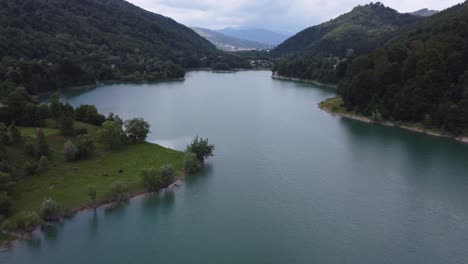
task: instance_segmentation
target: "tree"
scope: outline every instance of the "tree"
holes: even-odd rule
[[[125,138],[124,133],[121,126],[119,126],[116,122],[112,121],[105,121],[102,125],[102,127],[98,130],[97,135],[98,140],[105,148],[110,149],[115,149],[124,145],[124,140]]]
[[[9,173],[0,172],[0,191],[4,191],[8,193],[11,193],[14,183]]]
[[[11,142],[13,143],[11,144],[17,144],[21,142],[22,141],[22,137],[21,133],[17,127],[16,127],[14,123],[12,123],[8,128],[8,130]]]
[[[49,166],[49,161],[47,157],[46,156],[42,156],[39,161],[38,166],[38,171],[42,172],[48,170],[50,165]]]
[[[110,185],[110,194],[109,192],[110,197],[114,202],[121,203],[128,201],[130,195],[128,191],[128,187],[123,183],[120,181],[116,181]]]
[[[77,137],[76,146],[78,150],[78,156],[80,159],[84,159],[88,158],[94,154],[95,150],[95,146],[94,142],[90,136],[88,135],[81,135]]]
[[[74,133],[74,119],[69,116],[64,116],[61,118],[60,125],[61,134],[65,136],[72,136]]]
[[[124,123],[125,133],[128,138],[133,142],[144,140],[145,140],[149,132],[150,127],[149,123],[144,120],[141,118],[132,118],[134,119],[126,120]]]
[[[13,202],[10,196],[7,192],[3,191],[0,191],[0,216],[4,216],[3,217],[7,216],[11,213],[12,209]]]
[[[75,116],[76,120],[81,121],[85,123],[92,124],[98,126],[99,126],[105,121],[105,117],[102,115],[98,113],[97,108],[93,105],[80,105],[79,107],[75,109]]]
[[[36,137],[37,141],[37,145],[36,150],[37,148],[36,155],[39,157],[45,156],[48,157],[49,155],[49,146],[47,141],[45,135],[41,129],[37,129]]]
[[[10,138],[7,133],[7,128],[5,124],[4,123],[0,123],[0,143],[4,145],[9,145],[11,143]]]
[[[190,152],[186,152],[184,160],[184,168],[187,173],[196,173],[201,170],[201,165],[195,154]]]
[[[208,139],[204,139],[197,136],[192,142],[192,143],[188,145],[186,151],[195,154],[197,159],[202,163],[203,163],[205,159],[211,156],[213,156],[214,147],[215,146],[208,143]]]
[[[69,141],[64,144],[64,155],[66,160],[68,161],[72,161],[77,160],[78,156],[78,150],[76,146],[70,141]]]
[[[43,220],[48,221],[55,221],[59,219],[60,217],[61,211],[60,207],[55,201],[50,198],[47,198],[42,204],[40,210],[40,214]]]
[[[60,100],[60,94],[56,93],[54,93],[51,98],[49,108],[50,108],[50,112],[53,118],[58,122],[59,118],[63,115],[63,104]]]
[[[150,192],[157,192],[163,188],[163,185],[161,177],[159,171],[153,168],[149,168],[151,169],[143,169],[140,174],[142,183],[145,189]]]
[[[88,196],[92,202],[93,206],[94,207],[95,207],[97,194],[95,186],[88,186],[87,192]]]

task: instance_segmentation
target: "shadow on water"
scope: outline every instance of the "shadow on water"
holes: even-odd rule
[[[142,210],[143,214],[149,214],[147,213],[153,214],[157,211],[160,211],[164,213],[171,211],[175,203],[175,197],[176,195],[173,189],[169,188],[169,189],[161,191],[160,193],[149,194],[143,198],[142,205]]]
[[[99,226],[99,217],[97,211],[98,210],[93,210],[92,215],[92,216],[89,220],[89,229],[90,237],[92,238],[96,237]]]
[[[203,167],[201,171],[199,173],[188,175],[185,177],[184,182],[187,187],[193,187],[202,182],[208,180],[208,179],[213,173],[214,169],[212,164],[210,163],[206,163]]]

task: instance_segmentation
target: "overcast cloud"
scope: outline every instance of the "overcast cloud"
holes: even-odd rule
[[[186,25],[216,29],[233,26],[257,27],[293,33],[310,26],[324,22],[349,11],[355,6],[369,3],[369,0],[337,0],[333,1],[321,0],[126,0],[132,3],[150,11],[170,17]],[[409,12],[424,8],[442,10],[463,1],[461,0],[382,0],[381,2],[401,12]]]

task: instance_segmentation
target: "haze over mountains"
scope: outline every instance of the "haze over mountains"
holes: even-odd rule
[[[223,34],[218,31],[203,28],[195,27],[191,28],[200,35],[208,40],[218,48],[218,49],[226,51],[234,51],[255,50],[270,49],[274,47],[273,45],[239,38],[233,37]]]
[[[279,45],[289,37],[287,35],[280,33],[274,32],[270,30],[257,28],[237,27],[229,27],[216,31],[225,35],[237,38],[263,43],[273,46]]]

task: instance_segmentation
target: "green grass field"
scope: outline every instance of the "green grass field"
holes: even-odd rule
[[[23,212],[32,211],[38,212],[43,201],[50,197],[65,208],[73,210],[91,205],[87,192],[88,185],[96,186],[98,202],[106,201],[110,185],[115,181],[119,180],[127,185],[131,193],[138,193],[144,190],[140,182],[140,173],[143,168],[158,168],[163,165],[170,164],[181,174],[182,170],[184,153],[145,142],[141,142],[125,146],[118,150],[110,152],[103,150],[98,144],[96,153],[91,159],[72,162],[66,162],[63,153],[63,144],[69,140],[73,141],[74,139],[61,136],[59,130],[52,128],[41,128],[45,133],[51,149],[50,164],[50,170],[23,178],[15,185],[13,213],[10,219],[14,221],[15,217]],[[24,152],[22,146],[7,147],[7,153],[11,160],[15,162],[15,166],[20,167],[27,161],[36,162],[35,158],[27,156]],[[35,142],[36,128],[22,127],[20,129],[25,141]],[[74,127],[85,127],[89,135],[93,136],[99,127],[77,122]]]

